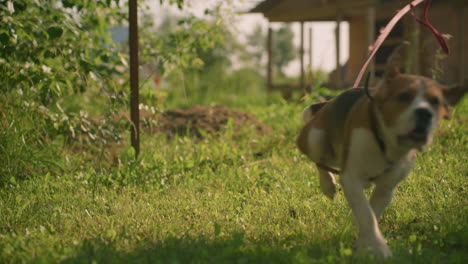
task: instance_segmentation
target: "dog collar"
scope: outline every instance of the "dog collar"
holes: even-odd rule
[[[336,174],[341,174],[341,171],[334,169],[322,164],[323,163],[316,163],[316,166],[320,169]]]
[[[386,156],[386,146],[384,141],[379,132],[378,125],[378,121],[376,116],[375,109],[373,106],[374,105],[372,101],[370,103],[369,111],[371,127],[370,126],[373,135],[380,149],[384,156],[385,158]]]

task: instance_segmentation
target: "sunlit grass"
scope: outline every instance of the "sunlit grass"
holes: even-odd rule
[[[301,125],[300,114],[306,103],[301,104],[284,102],[277,97],[269,98],[265,96],[250,104],[243,104],[242,97],[230,102],[231,106],[249,112],[274,129],[267,135],[258,135],[249,131],[238,137],[228,130],[217,137],[211,137],[201,140],[179,137],[169,141],[164,135],[142,135],[142,157],[135,162],[128,145],[118,152],[121,163],[102,169],[97,161],[90,160],[74,169],[57,176],[49,174],[10,184],[0,190],[0,263],[32,262],[72,262],[201,263],[373,263],[376,259],[372,255],[353,256],[352,246],[356,233],[349,209],[341,191],[332,202],[320,193],[317,174],[313,166],[295,147],[294,140]],[[408,179],[398,188],[393,202],[384,215],[381,227],[395,255],[388,263],[463,263],[468,259],[467,196],[467,133],[466,117],[468,104],[466,98],[455,110],[453,119],[444,122],[434,143],[425,153],[419,155],[415,168]],[[71,164],[87,154],[68,154]]]

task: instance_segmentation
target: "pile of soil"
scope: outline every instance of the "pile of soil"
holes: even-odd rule
[[[268,132],[271,128],[257,120],[255,117],[245,112],[220,105],[209,106],[201,105],[195,105],[187,107],[168,110],[165,112],[156,116],[156,122],[152,122],[153,130],[164,133],[171,137],[177,134],[181,135],[185,135],[203,138],[205,134],[215,134],[223,129],[227,127],[229,120],[231,120],[233,129],[235,133],[249,129],[253,130],[260,134]]]

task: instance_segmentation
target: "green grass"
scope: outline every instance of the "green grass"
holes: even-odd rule
[[[0,263],[35,262],[96,263],[372,263],[380,261],[371,255],[354,255],[351,248],[357,232],[341,189],[334,201],[329,201],[319,190],[317,173],[314,167],[295,147],[294,140],[301,125],[300,114],[306,104],[285,103],[276,97],[259,96],[254,100],[250,94],[246,99],[225,97],[223,103],[248,111],[273,128],[269,135],[262,136],[249,132],[236,136],[228,130],[218,137],[211,137],[200,141],[182,137],[169,141],[163,136],[143,134],[141,159],[133,161],[128,146],[119,153],[122,163],[106,168],[85,154],[64,152],[63,167],[74,167],[57,176],[45,172],[41,176],[11,183],[0,190]],[[452,120],[444,121],[433,145],[419,156],[415,168],[408,179],[401,184],[380,225],[395,255],[384,263],[468,263],[468,193],[467,189],[468,161],[467,149],[468,131],[467,124],[468,102],[466,98],[456,109]],[[197,103],[185,98],[181,104]]]

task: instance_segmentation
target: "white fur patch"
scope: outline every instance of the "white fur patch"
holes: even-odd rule
[[[324,130],[319,129],[315,128],[311,128],[309,132],[308,133],[307,143],[308,149],[308,154],[311,160],[315,162],[320,163],[322,158],[324,145]]]
[[[433,108],[425,96],[425,92],[426,88],[421,84],[418,94],[415,97],[412,102],[407,108],[400,116],[398,120],[396,125],[395,132],[400,135],[404,135],[409,133],[415,128],[416,124],[416,118],[415,113],[417,109],[425,109],[429,111],[432,115],[430,130],[428,131],[432,132],[436,126],[437,122],[436,117],[437,119],[437,112]]]
[[[310,108],[310,106],[306,107],[303,111],[302,116],[304,124],[305,123],[309,121],[312,117],[312,112]]]
[[[380,174],[388,167],[388,164],[376,141],[375,142],[374,136],[370,130],[362,128],[357,128],[352,131],[349,151],[347,155],[346,171],[348,171],[354,175],[358,175],[364,184],[368,179]]]

